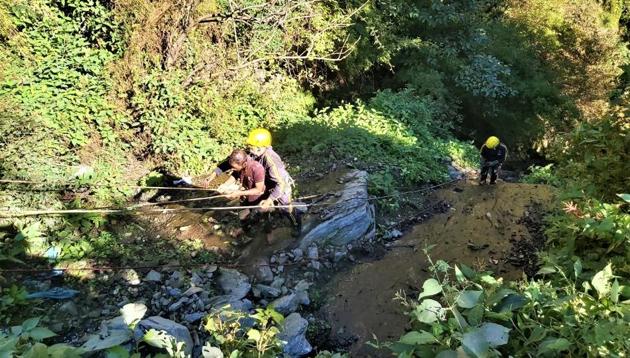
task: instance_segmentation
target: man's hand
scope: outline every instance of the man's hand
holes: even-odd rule
[[[268,209],[274,206],[273,199],[269,198],[262,201],[261,201],[260,205],[262,209]]]
[[[233,192],[224,195],[228,199],[237,199],[241,197],[242,195],[240,191],[233,191]]]
[[[238,186],[235,183],[231,182],[227,182],[222,184],[217,188],[217,192],[218,192],[222,194],[228,194],[234,192],[238,190]]]

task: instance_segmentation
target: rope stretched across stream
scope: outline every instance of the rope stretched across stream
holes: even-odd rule
[[[9,218],[31,216],[81,214],[95,213],[102,214],[142,213],[146,214],[151,213],[163,214],[184,211],[227,211],[264,208],[260,205],[211,207],[195,207],[173,208],[149,209],[141,209],[146,206],[163,205],[178,203],[213,199],[228,196],[223,194],[202,198],[187,199],[157,203],[138,204],[123,208],[74,209],[46,210],[26,210],[20,211],[0,210],[0,218]],[[401,192],[395,195],[389,195],[367,198],[366,201],[380,200],[395,197],[402,194],[408,194],[428,191],[440,187],[459,181],[461,179],[454,179],[439,184],[421,189]],[[345,202],[360,200],[357,198],[349,198],[349,199],[328,203],[313,203],[309,204],[299,203],[288,205],[275,205],[270,208],[304,208],[320,206],[330,206]],[[0,180],[0,183],[41,184],[36,182],[26,181]],[[176,190],[182,189],[189,190],[210,191],[208,190],[216,191],[215,189],[193,188],[169,188]],[[151,188],[156,189],[162,187],[152,187],[132,186],[139,188]]]

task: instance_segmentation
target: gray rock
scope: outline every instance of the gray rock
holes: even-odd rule
[[[311,284],[304,280],[302,280],[298,282],[294,288],[295,293],[299,304],[304,305],[308,305],[310,304],[310,300],[308,294],[308,289],[311,285]]]
[[[167,291],[168,295],[176,298],[181,296],[181,290],[177,288],[168,288]]]
[[[449,177],[453,180],[457,179],[461,179],[465,177],[466,173],[462,169],[455,165],[451,164],[449,164],[448,166],[447,164],[447,169]]]
[[[321,263],[318,261],[310,261],[312,262],[308,265],[315,270],[319,271],[321,268]]]
[[[58,308],[59,312],[63,314],[68,316],[75,317],[79,315],[79,313],[78,309],[76,305],[73,301],[67,301]]]
[[[334,253],[334,257],[333,259],[335,263],[339,262],[340,261],[346,256],[346,252],[338,251]]]
[[[286,316],[287,315],[294,312],[298,309],[300,303],[298,297],[295,293],[291,293],[291,294],[281,297],[271,302],[270,305],[277,311],[281,313]]]
[[[182,297],[181,299],[169,306],[168,310],[171,312],[174,312],[179,310],[185,304],[189,302],[189,299],[186,297]]]
[[[393,239],[401,237],[404,234],[399,230],[395,229],[391,229],[393,230],[390,230],[383,235],[383,239],[389,240],[387,239]]]
[[[232,296],[237,299],[240,299],[246,296],[250,289],[251,285],[247,276],[234,269],[221,268],[219,271],[220,273],[218,280],[219,285],[226,294]]]
[[[337,188],[323,188],[327,191],[333,190],[337,193],[322,203],[331,204],[320,211],[322,211],[316,218],[313,214],[305,223],[303,229],[303,235],[299,241],[299,248],[304,249],[313,244],[321,244],[326,243],[337,246],[363,239],[373,238],[375,234],[375,216],[374,207],[368,200],[367,184],[369,175],[364,171],[352,170],[341,174],[340,182],[344,183]]]
[[[139,341],[147,330],[154,329],[160,331],[164,331],[173,337],[179,342],[184,342],[185,344],[184,350],[188,354],[192,354],[193,341],[189,331],[186,327],[173,321],[157,316],[153,316],[146,319],[141,320],[137,325],[134,331],[134,338]]]
[[[270,267],[268,262],[264,259],[261,259],[256,262],[256,269],[255,276],[258,282],[267,283],[269,283],[273,281],[274,277],[273,273]]]
[[[283,348],[285,355],[292,358],[302,357],[310,353],[312,349],[310,343],[306,340],[305,335],[308,325],[308,321],[303,318],[297,313],[293,313],[286,317],[281,326],[280,330],[279,339],[286,342]]]
[[[309,246],[307,252],[307,258],[311,260],[318,260],[319,258],[319,254],[317,246],[313,245],[311,246]]]
[[[197,272],[193,272],[191,279],[191,283],[196,286],[203,286],[204,282],[204,280]]]
[[[190,288],[186,290],[183,294],[183,296],[185,296],[189,297],[195,294],[198,294],[204,291],[202,288],[198,287],[190,287]]]
[[[146,281],[153,282],[161,282],[162,278],[162,276],[159,272],[152,270],[145,276],[144,280]]]
[[[185,314],[183,317],[184,320],[190,323],[194,323],[200,320],[206,316],[206,314],[202,312],[192,312],[194,313]]]
[[[272,287],[279,289],[281,289],[285,282],[285,279],[281,277],[277,276],[271,284]]]
[[[83,348],[89,351],[98,351],[110,348],[124,343],[130,340],[132,336],[130,331],[122,316],[119,316],[115,318],[101,322],[100,329],[96,334],[90,335],[82,347]]]
[[[229,308],[236,311],[247,312],[251,311],[253,308],[252,302],[247,299],[237,299],[233,296],[227,295],[221,296],[216,296],[210,299],[210,303],[206,305],[205,309],[211,311],[211,313],[215,313],[222,310],[229,305]]]
[[[127,269],[120,272],[122,277],[128,284],[133,285],[139,285],[141,281],[138,274],[135,270],[131,269]]]
[[[266,285],[258,284],[253,287],[253,289],[254,295],[258,297],[272,298],[276,298],[280,296],[282,294],[281,289]]]
[[[182,273],[179,271],[174,271],[169,278],[166,283],[170,286],[176,288],[181,288],[181,287],[184,283],[184,279]]]
[[[304,254],[303,255],[303,250],[299,248],[296,248],[291,251],[294,257],[294,261],[298,261],[302,259]]]

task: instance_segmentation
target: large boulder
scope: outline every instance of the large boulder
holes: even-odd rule
[[[312,348],[308,341],[306,340],[305,335],[308,325],[308,321],[300,316],[298,313],[293,313],[288,316],[285,319],[282,323],[280,330],[279,339],[284,342],[283,350],[285,355],[292,358],[303,357],[311,352]]]
[[[312,244],[318,245],[325,242],[335,246],[341,246],[365,238],[373,238],[375,234],[375,216],[374,205],[368,201],[368,175],[366,171],[353,170],[332,173],[330,177],[323,178],[320,185],[316,185],[311,190],[321,193],[326,193],[326,198],[318,203],[323,205],[317,205],[310,208],[308,218],[304,225],[301,238],[299,242],[299,248],[305,250]]]
[[[240,272],[234,269],[220,268],[220,274],[218,280],[219,285],[225,293],[227,295],[232,296],[237,299],[241,299],[247,295],[251,287],[248,277]]]

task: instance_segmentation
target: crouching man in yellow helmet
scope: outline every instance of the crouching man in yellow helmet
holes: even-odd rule
[[[490,172],[490,184],[495,184],[500,169],[507,157],[507,147],[499,141],[501,140],[495,136],[490,136],[482,146],[480,154],[481,158],[481,170],[479,183],[481,185],[485,185],[488,172]]]
[[[292,189],[294,182],[286,169],[285,165],[278,154],[271,148],[272,140],[271,133],[265,129],[259,128],[251,131],[246,141],[249,155],[264,167],[265,171],[265,187],[266,189],[260,204],[262,211],[268,211],[275,205],[279,205],[283,206],[280,210],[288,215],[294,225],[296,230],[295,234],[299,234],[301,230],[301,218],[304,211],[303,203],[292,202]],[[209,182],[222,172],[231,169],[228,160],[220,163],[207,180]]]

